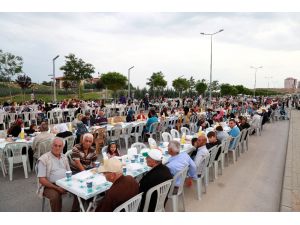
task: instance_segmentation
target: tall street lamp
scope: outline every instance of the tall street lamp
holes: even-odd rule
[[[256,84],[256,74],[258,69],[263,68],[262,66],[256,67],[252,66],[249,68],[255,69],[255,75],[254,88],[254,98],[255,98]]]
[[[128,71],[128,100],[130,97],[130,70],[134,68],[134,66],[133,66],[129,68]]]
[[[221,29],[220,30],[214,33],[208,34],[210,33],[199,33],[202,35],[210,35],[211,39],[211,50],[210,65],[210,78],[209,93],[209,105],[211,105],[211,91],[212,75],[212,36],[225,30]]]
[[[268,80],[268,84],[267,95],[268,96],[269,87],[269,83],[270,79],[274,78],[271,76],[267,76],[264,78]]]
[[[57,100],[56,97],[56,86],[55,71],[55,60],[60,56],[58,55],[54,58],[53,59],[53,84],[54,98],[54,102],[55,104]]]

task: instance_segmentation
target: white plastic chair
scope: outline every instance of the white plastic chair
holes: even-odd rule
[[[108,146],[104,146],[101,151],[102,153],[103,159],[108,159],[107,152],[107,150]]]
[[[190,129],[191,135],[193,133],[197,133],[198,131],[198,129],[197,124],[190,124]]]
[[[13,169],[14,164],[21,164],[21,162],[24,169],[25,178],[28,178],[28,171],[30,171],[30,167],[28,157],[28,146],[26,143],[22,143],[21,142],[17,143],[7,143],[4,149],[5,155],[8,160],[9,172],[9,178],[11,182],[13,178]],[[25,154],[22,154],[22,149],[25,148]]]
[[[68,111],[67,120],[68,122],[68,118],[70,122],[74,120],[75,118],[75,113],[76,109],[70,108]]]
[[[7,171],[6,172],[5,162],[5,158],[3,153],[4,152],[0,150],[0,164],[3,175],[3,177],[6,177]]]
[[[262,126],[263,117],[261,115],[260,120],[258,126],[255,128],[256,134],[257,137],[258,135],[261,136]]]
[[[241,132],[238,136],[233,138],[232,136],[232,140],[230,141],[235,142],[235,147],[234,145],[232,149],[229,148],[228,151],[232,153],[233,165],[235,162],[236,160],[237,162],[237,153],[238,155],[237,151],[239,151],[239,145],[240,147],[239,143],[241,136]]]
[[[51,138],[46,140],[45,140],[39,143],[38,142],[37,149],[37,154],[34,154],[33,161],[33,165],[34,167],[36,163],[40,156],[49,151],[51,151],[51,146],[52,140]]]
[[[249,137],[252,131],[252,128],[251,127],[247,129],[247,133],[245,143],[245,148],[248,152],[249,147],[248,143],[249,145]]]
[[[184,194],[184,189],[183,189],[189,166],[186,166],[183,170],[174,175],[171,187],[169,193],[168,198],[172,200],[172,206],[173,212],[177,212],[179,207],[178,208],[179,202],[178,204],[179,198],[180,195],[182,198],[182,203],[184,211],[185,211]],[[177,193],[174,193],[174,191],[176,183],[179,179],[180,180],[180,184],[177,188]]]
[[[127,154],[128,156],[132,157],[137,154],[138,154],[138,152],[137,148],[133,147],[132,147],[128,149]]]
[[[107,142],[112,141],[118,142],[119,144],[119,146],[121,146],[120,143],[120,137],[122,130],[122,125],[116,125],[112,127],[110,131],[107,130]]]
[[[186,127],[181,127],[180,131],[181,129],[181,134],[182,136],[185,132],[186,135],[190,135],[190,130]]]
[[[144,143],[138,142],[133,144],[132,143],[131,148],[136,148],[138,152],[139,154],[141,150],[147,148],[147,147]]]
[[[180,136],[179,132],[175,129],[171,129],[171,131],[170,131],[173,138],[173,139],[176,138],[180,138]]]
[[[149,206],[149,205],[153,192],[157,192],[156,206],[155,207],[154,212],[163,212],[165,211],[164,207],[164,203],[168,193],[173,180],[171,179],[164,182],[149,189],[146,194],[145,202],[143,210],[143,212],[148,212]]]
[[[63,121],[63,111],[62,110],[58,110],[57,109],[56,114],[57,123],[62,123]]]
[[[171,134],[167,132],[163,132],[162,134],[162,138],[163,142],[171,142],[169,141],[174,139],[173,138]]]
[[[54,112],[52,111],[48,111],[47,113],[48,123],[50,124],[54,124]]]
[[[224,144],[221,143],[221,144],[217,146],[217,150],[218,148],[217,152],[221,151],[221,152],[218,157],[218,158],[214,160],[213,164],[214,168],[214,176],[216,180],[218,177],[218,173],[219,165],[220,163],[221,176],[222,174],[222,153],[224,145]]]
[[[13,124],[16,120],[16,113],[8,113],[9,121],[9,126],[10,128],[12,123]]]
[[[27,123],[28,123],[29,127],[31,123],[30,122],[29,115],[30,117],[30,112],[24,112],[21,114],[23,119],[24,125]]]
[[[30,112],[30,125],[33,123],[37,125],[37,121],[38,113],[39,112],[34,111]]]
[[[209,149],[210,155],[210,157],[208,165],[206,172],[206,184],[208,184],[210,171],[212,171],[212,180],[213,182],[215,178],[214,174],[215,176],[214,169],[214,161],[218,151],[218,146],[215,146]]]
[[[153,135],[156,135],[156,139],[157,139],[158,127],[160,124],[159,122],[155,122],[151,124],[149,128],[149,132],[146,133],[151,136],[149,137],[152,138],[153,138]]]
[[[202,192],[202,187],[204,183],[205,192],[207,191],[206,178],[207,168],[209,161],[210,157],[209,153],[208,156],[207,154],[203,160],[206,162],[203,164],[203,168],[201,169],[202,173],[203,174],[198,174],[196,179],[193,180],[196,182],[196,186],[197,196],[198,200],[201,200]]]
[[[177,128],[176,127],[176,124],[178,120],[178,117],[173,117],[169,119],[169,126],[170,130],[173,129]]]
[[[5,119],[5,114],[4,113],[0,113],[0,125],[3,125],[3,130],[6,130]]]
[[[248,132],[248,131],[247,129],[243,129],[241,132],[241,137],[239,141],[240,147],[239,145],[240,149],[240,152],[243,153],[245,152],[245,138]]]
[[[115,209],[113,212],[124,212],[122,211],[129,212],[138,212],[139,206],[142,198],[143,192],[142,192],[125,202],[116,208]]]
[[[132,128],[133,128],[133,124],[131,123],[127,124],[122,130],[122,132],[120,136],[121,139],[124,139],[126,151],[128,148],[128,143],[131,136]]]
[[[63,141],[64,139],[66,146],[67,144],[67,151],[72,150],[75,142],[76,136],[71,135],[71,136],[63,138]]]
[[[227,166],[229,166],[229,152],[228,154],[229,148],[231,137],[229,137],[231,136],[227,137],[227,139],[223,140],[223,141],[222,145],[224,142],[224,148],[222,152],[222,169],[224,169],[225,162],[225,158],[227,158]]]
[[[130,134],[132,135],[131,136],[135,137],[135,142],[138,142],[140,137],[142,140],[142,135],[143,129],[145,125],[144,123],[138,123],[135,127],[135,132]]]
[[[157,148],[157,144],[155,140],[152,138],[148,138],[148,142],[150,149],[153,148]]]

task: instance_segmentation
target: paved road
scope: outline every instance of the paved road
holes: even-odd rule
[[[196,200],[196,194],[194,188],[185,188],[186,211],[279,211],[279,207],[286,150],[288,131],[288,121],[279,121],[265,126],[261,136],[250,136],[249,151],[241,156],[236,164],[225,168],[223,175],[219,177],[217,181],[209,184],[207,194],[204,194],[201,201]],[[37,198],[35,194],[36,186],[36,178],[34,173],[30,173],[29,179],[24,179],[24,175],[21,168],[14,170],[14,179],[11,183],[0,174],[0,211],[41,211],[41,200]],[[64,205],[64,211],[69,211],[71,207],[71,202],[72,198],[67,198],[66,202]],[[167,205],[167,212],[170,207],[169,202]]]
[[[260,212],[279,211],[282,185],[286,154],[286,150],[288,133],[289,121],[279,121],[265,126],[261,136],[250,136],[249,145],[249,151],[243,154],[238,160],[236,164],[232,164],[223,171],[223,175],[218,178],[214,183],[210,182],[208,188],[207,194],[204,194],[201,201],[196,200],[196,193],[194,188],[185,188],[186,211],[203,211],[207,212],[214,211]],[[168,209],[170,209],[169,201],[168,203]]]

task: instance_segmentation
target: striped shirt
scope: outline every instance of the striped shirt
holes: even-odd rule
[[[91,164],[97,160],[97,156],[94,147],[90,147],[88,154],[85,154],[84,150],[83,152],[83,148],[82,144],[77,144],[73,147],[71,156],[73,161],[71,163],[71,170],[75,172],[79,172],[79,170],[76,165],[74,161],[75,160],[80,160],[80,162],[85,169],[89,169],[88,168],[93,165]]]

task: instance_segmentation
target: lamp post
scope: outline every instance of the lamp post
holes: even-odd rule
[[[130,70],[134,68],[134,66],[133,66],[129,68],[128,71],[128,100],[130,97]]]
[[[264,78],[268,80],[268,84],[267,95],[268,97],[269,84],[270,79],[274,78],[271,76],[267,76]]]
[[[258,69],[263,68],[262,66],[256,67],[251,66],[250,68],[255,69],[255,76],[254,89],[254,98],[255,98],[256,84],[256,74]]]
[[[54,102],[55,104],[57,100],[56,97],[56,86],[55,71],[55,60],[60,56],[58,55],[54,58],[53,59],[53,84],[54,98]]]
[[[212,75],[212,36],[225,30],[221,29],[220,30],[214,33],[209,34],[207,33],[199,33],[202,35],[210,35],[211,41],[211,50],[210,65],[210,78],[209,93],[209,105],[211,105],[211,91]]]

